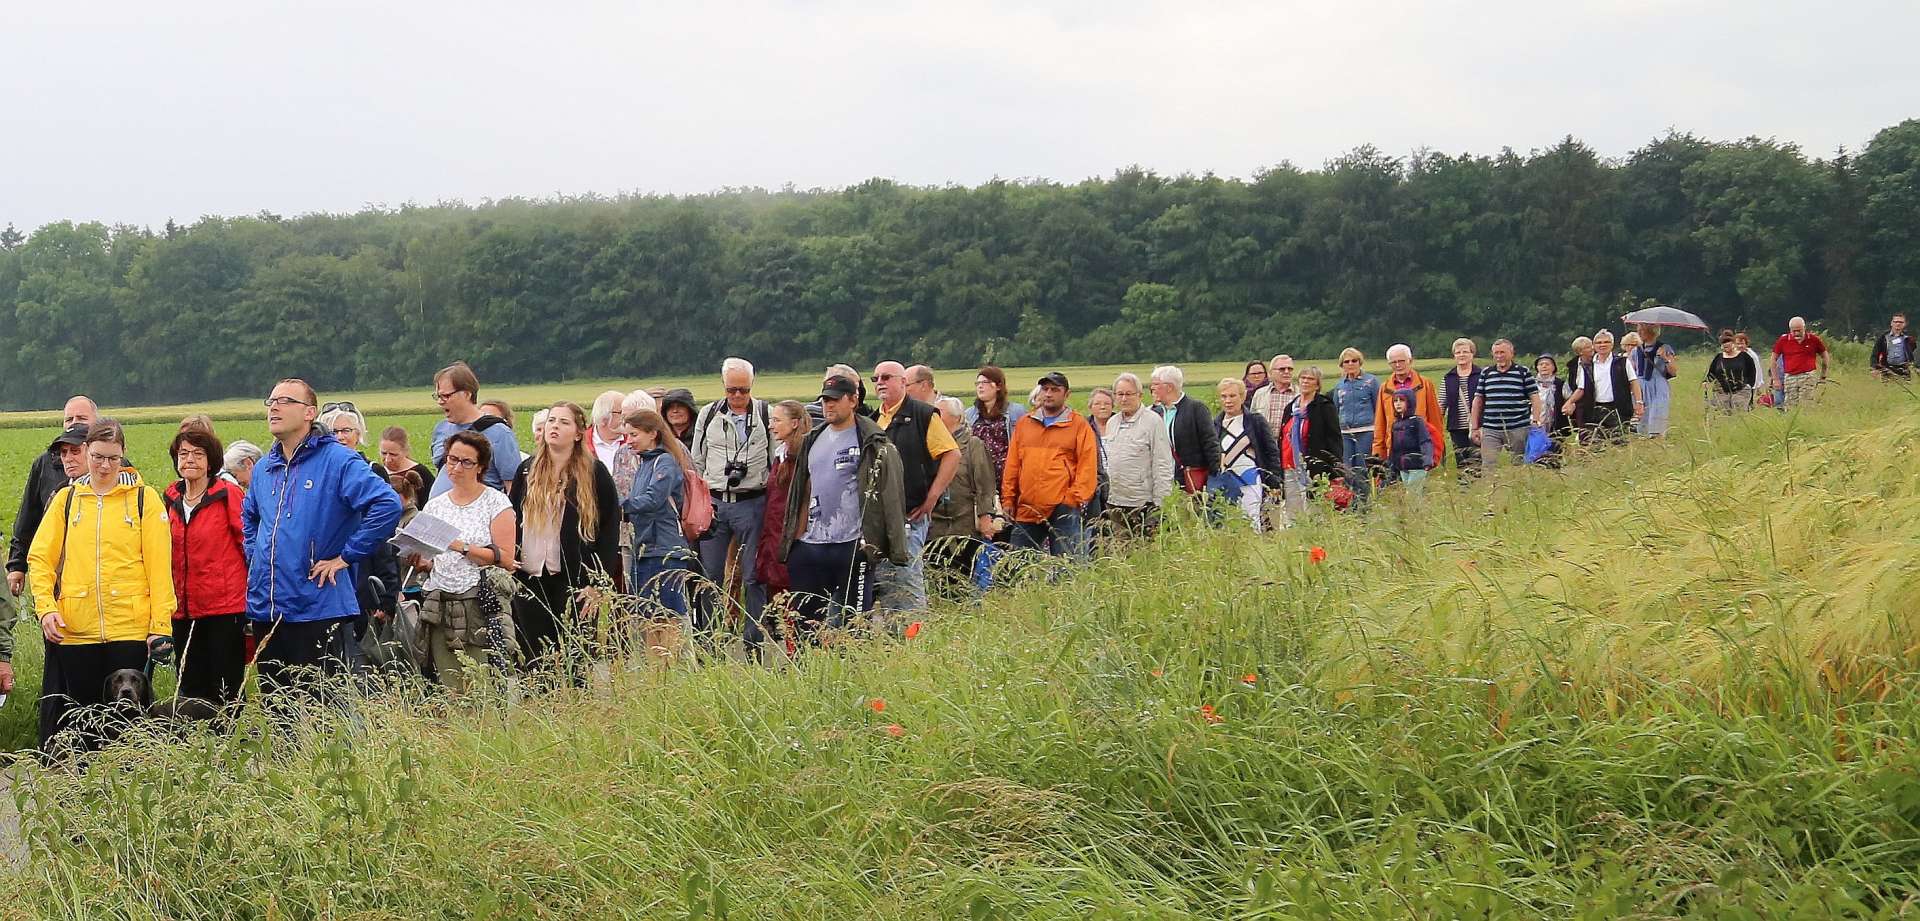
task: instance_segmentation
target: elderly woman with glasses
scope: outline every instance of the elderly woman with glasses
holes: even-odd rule
[[[1372,452],[1381,385],[1377,377],[1365,371],[1363,355],[1357,348],[1346,348],[1339,355],[1341,376],[1334,388],[1333,399],[1338,415],[1342,448],[1341,459],[1344,478],[1358,499],[1365,499],[1369,485],[1368,460]]]

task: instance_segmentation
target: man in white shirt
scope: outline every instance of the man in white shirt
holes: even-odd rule
[[[611,472],[617,452],[624,443],[624,438],[618,432],[623,417],[620,412],[625,395],[618,391],[609,390],[598,395],[591,407],[589,440],[598,461]]]
[[[1107,453],[1109,479],[1108,516],[1122,536],[1151,536],[1157,526],[1160,508],[1174,488],[1174,465],[1172,449],[1165,420],[1142,403],[1143,387],[1137,376],[1128,372],[1117,377],[1114,387],[1116,409],[1102,432]]]

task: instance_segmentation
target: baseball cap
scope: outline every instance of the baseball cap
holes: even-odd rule
[[[55,452],[63,445],[84,446],[86,439],[85,437],[89,427],[82,424],[69,427],[62,432],[47,448],[48,452]]]
[[[1052,385],[1060,387],[1064,389],[1070,389],[1067,377],[1059,371],[1050,372],[1039,379],[1038,383],[1043,386],[1048,385]]]
[[[849,396],[857,396],[859,391],[857,385],[847,377],[836,375],[825,380],[820,393],[820,400],[836,399]]]

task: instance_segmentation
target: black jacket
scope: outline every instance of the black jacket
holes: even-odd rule
[[[1342,454],[1342,442],[1337,408],[1327,393],[1319,393],[1307,404],[1305,416],[1307,427],[1303,441],[1305,468],[1311,477],[1330,479],[1341,474]],[[1283,421],[1280,438],[1287,438],[1286,427],[1292,422],[1291,415]]]
[[[1269,427],[1264,417],[1255,413],[1242,411],[1246,435],[1252,440],[1255,465],[1261,471],[1261,482],[1270,486],[1280,482],[1282,467],[1277,438]],[[1221,413],[1214,420],[1215,437],[1223,445],[1228,441],[1224,428],[1225,414]]]
[[[1175,415],[1170,435],[1178,477],[1180,468],[1200,468],[1210,475],[1218,469],[1221,455],[1220,443],[1209,408],[1189,395],[1185,395],[1174,405]],[[1164,418],[1165,414],[1163,407],[1156,405],[1153,410]]]
[[[1885,370],[1888,366],[1890,332],[1880,334],[1873,347],[1870,359],[1870,368],[1877,370]],[[1915,363],[1915,338],[1910,334],[1904,334],[1901,338],[1905,340],[1905,350],[1908,365]]]
[[[49,450],[35,456],[27,476],[19,509],[16,516],[6,569],[10,572],[26,572],[28,549],[45,513],[47,504],[56,493],[70,482],[58,457]]]
[[[618,535],[621,513],[612,475],[602,463],[589,464],[594,472],[597,511],[597,533],[591,543],[581,536],[576,496],[570,494],[563,504],[559,538],[563,570],[569,585],[576,588],[589,586],[589,571],[602,572],[609,576],[617,587],[624,587],[624,575],[619,560]],[[524,505],[531,466],[536,458],[528,458],[518,469],[508,497],[516,516],[516,548],[524,546]]]

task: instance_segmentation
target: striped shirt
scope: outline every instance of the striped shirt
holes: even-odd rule
[[[1532,399],[1535,393],[1534,376],[1515,362],[1503,371],[1496,366],[1481,368],[1474,395],[1484,400],[1480,423],[1482,428],[1494,430],[1508,430],[1528,427],[1532,414]]]

